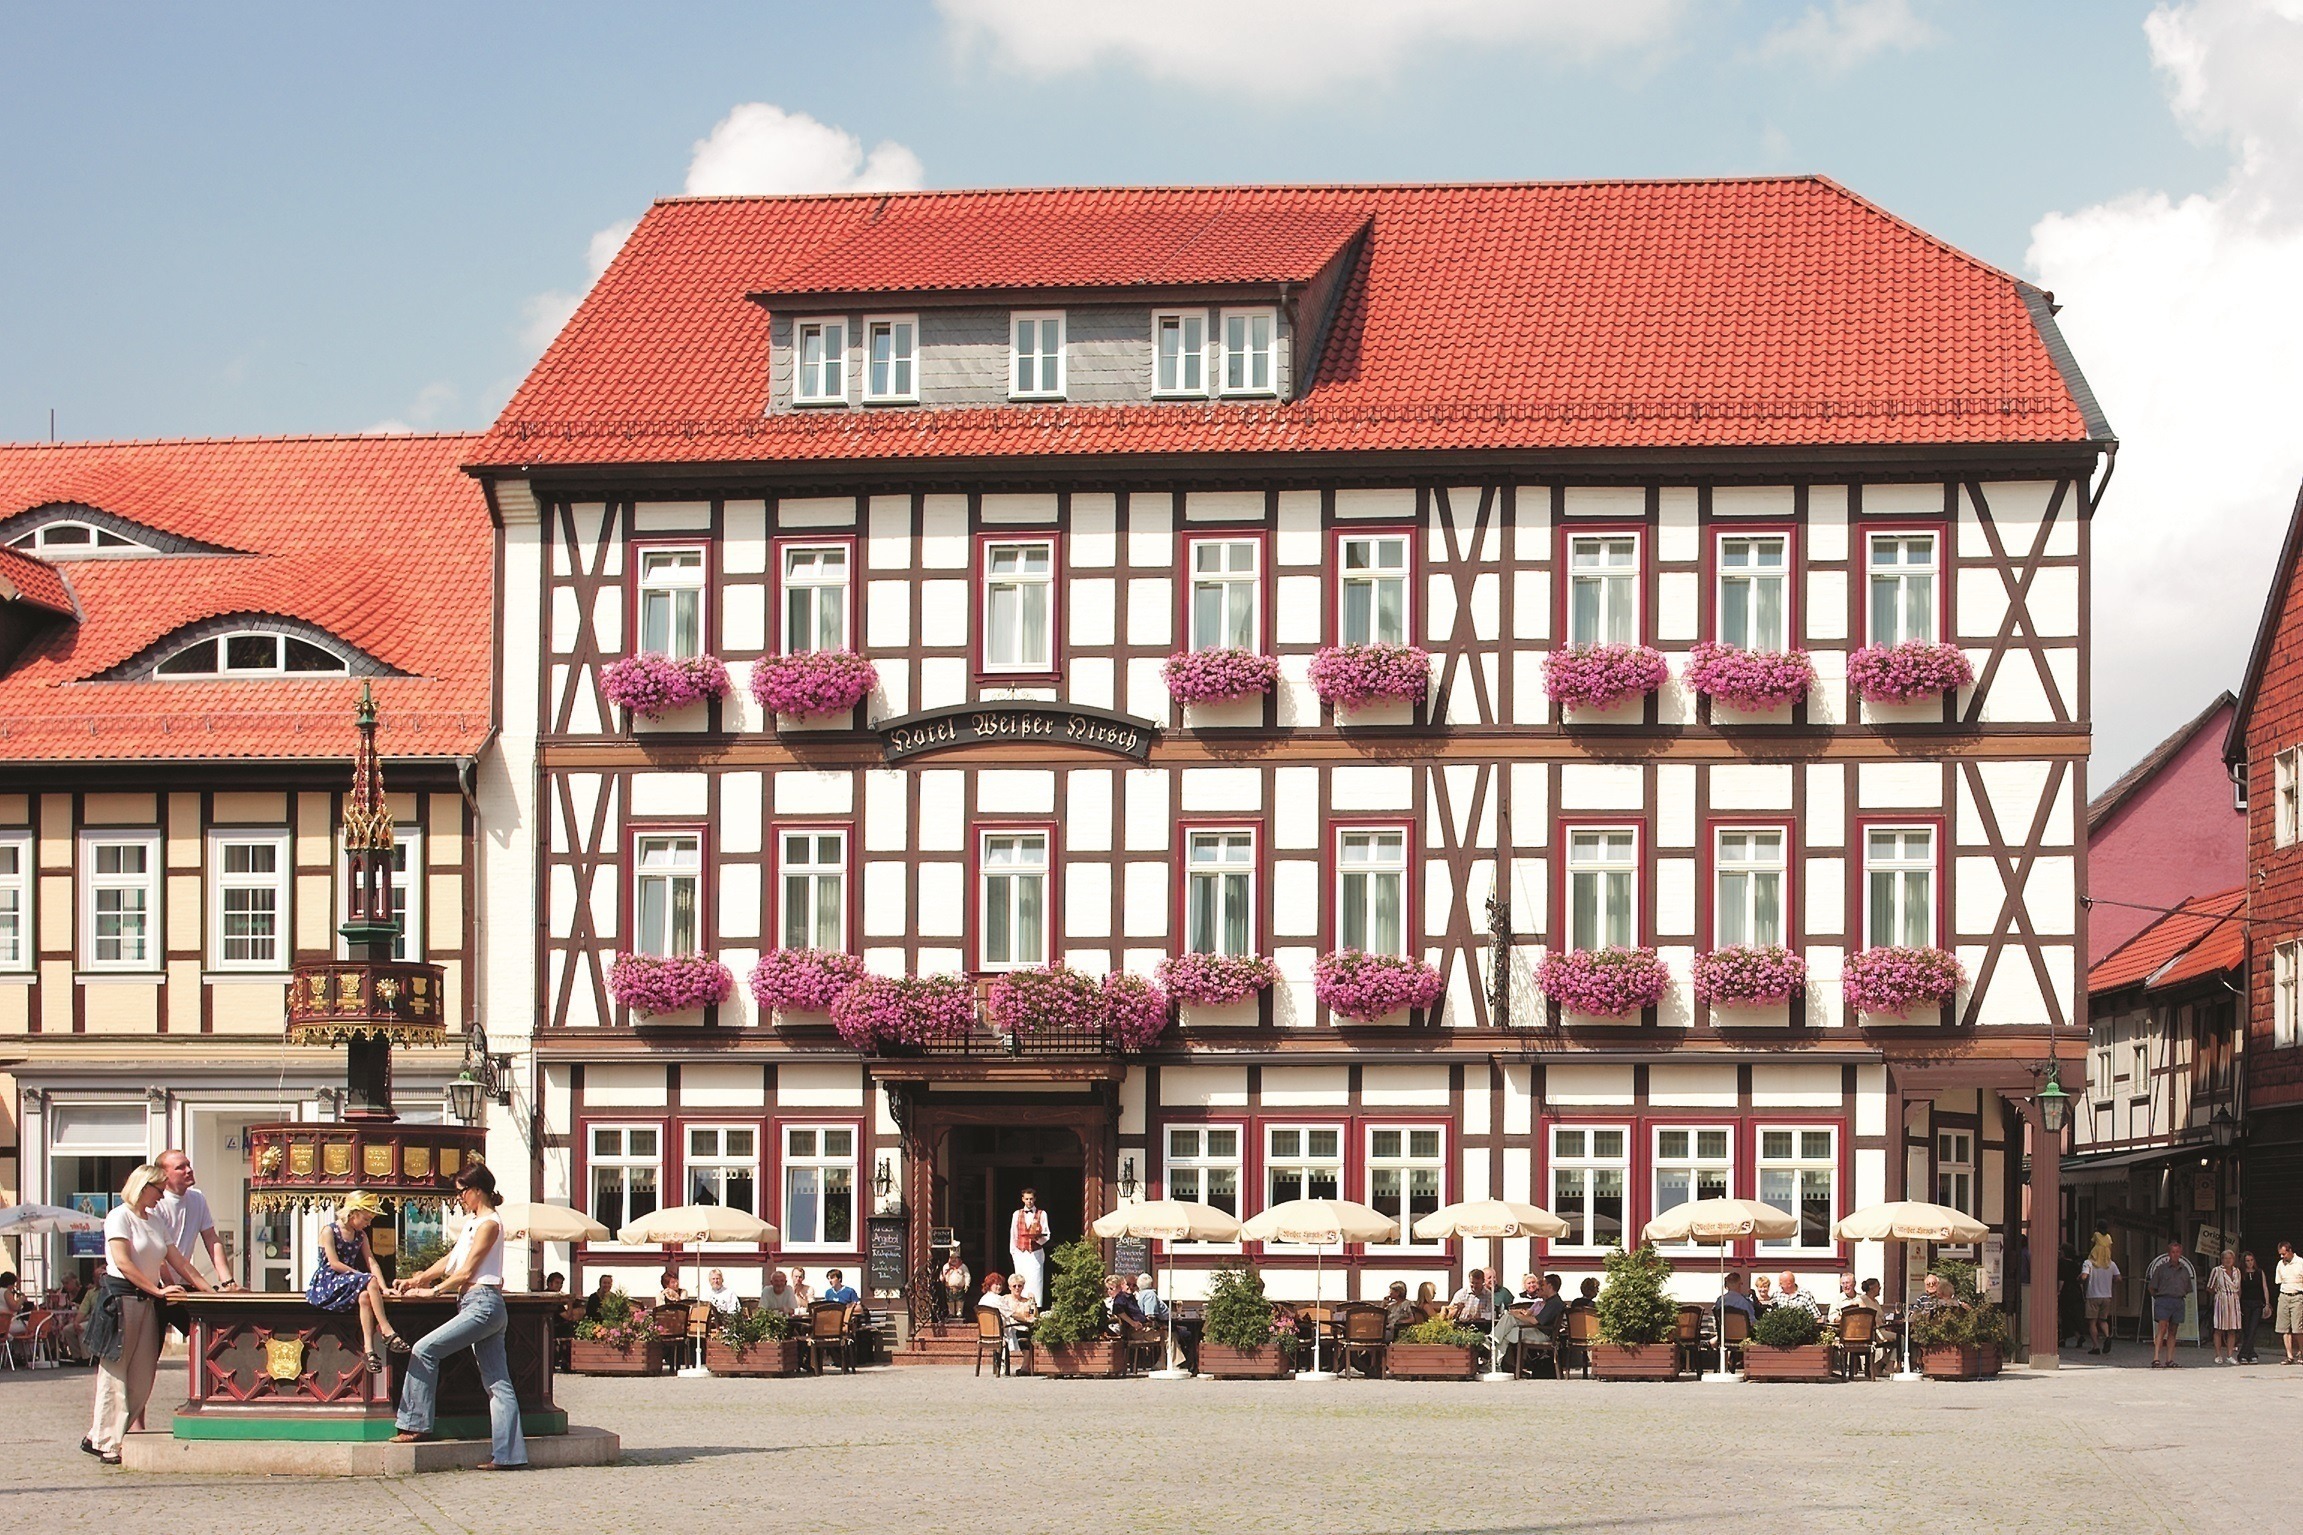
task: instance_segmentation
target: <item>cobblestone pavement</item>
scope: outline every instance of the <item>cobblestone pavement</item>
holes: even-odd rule
[[[624,1464],[505,1477],[459,1472],[318,1489],[249,1479],[146,1476],[104,1468],[77,1451],[93,1395],[88,1371],[0,1374],[0,1521],[18,1530],[304,1531],[644,1530],[682,1535],[732,1528],[802,1532],[941,1527],[1374,1532],[1627,1531],[2068,1530],[2076,1520],[2132,1532],[2227,1527],[2231,1510],[2283,1500],[2303,1411],[2303,1367],[2143,1369],[2144,1350],[2128,1345],[2109,1365],[2075,1354],[2058,1373],[2015,1371],[1995,1382],[1827,1385],[1108,1382],[978,1379],[963,1370],[878,1370],[822,1380],[567,1380],[561,1396],[573,1419],[622,1433]]]

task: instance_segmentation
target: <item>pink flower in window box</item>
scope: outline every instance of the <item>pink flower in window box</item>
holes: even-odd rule
[[[1443,990],[1443,979],[1434,967],[1418,959],[1348,949],[1320,957],[1314,967],[1315,995],[1333,1014],[1363,1021],[1373,1021],[1410,1009],[1427,1010],[1439,1000]]]
[[[1696,692],[1738,709],[1765,712],[1804,700],[1816,682],[1813,662],[1805,650],[1749,651],[1704,641],[1691,648],[1686,680]]]
[[[763,1010],[811,1013],[829,1013],[838,1000],[864,976],[861,958],[844,952],[815,949],[777,949],[764,954],[749,975],[750,990]]]
[[[1101,1031],[1107,1016],[1097,978],[1066,966],[1043,966],[1004,972],[991,982],[985,996],[986,1017],[993,1027],[1004,1034],[1071,1033],[1093,1034]]]
[[[1955,996],[1967,978],[1957,956],[1941,948],[1880,946],[1849,954],[1843,974],[1843,997],[1850,1011],[1901,1016],[1918,1006],[1938,1007]]]
[[[800,719],[847,713],[879,686],[875,665],[853,651],[829,650],[764,657],[753,666],[748,689],[757,704],[776,714]]]
[[[1164,960],[1158,969],[1159,980],[1176,1000],[1191,1005],[1222,1006],[1240,1002],[1273,985],[1277,978],[1277,969],[1269,959],[1252,955],[1235,956],[1187,953]]]
[[[1174,653],[1162,665],[1162,677],[1172,697],[1180,704],[1193,705],[1236,701],[1267,694],[1276,686],[1279,665],[1274,657],[1243,649],[1218,648]]]
[[[1905,703],[1973,684],[1973,666],[1958,646],[1920,641],[1907,641],[1891,646],[1867,645],[1849,654],[1848,676],[1863,699],[1875,703]]]
[[[1551,652],[1544,665],[1546,696],[1563,707],[1602,708],[1656,691],[1668,677],[1668,663],[1658,651],[1640,644],[1571,645]]]
[[[727,696],[732,684],[723,663],[709,654],[679,660],[654,652],[643,652],[621,658],[602,669],[599,682],[610,704],[650,720],[696,703]]]
[[[1112,1041],[1121,1050],[1139,1051],[1153,1044],[1168,1028],[1173,1014],[1167,992],[1148,978],[1117,971],[1103,977],[1101,989]]]
[[[971,1032],[976,1023],[976,997],[972,986],[960,977],[891,977],[865,974],[832,1005],[831,1018],[842,1042],[863,1051],[884,1044],[915,1045]]]
[[[1537,984],[1542,993],[1565,1012],[1604,1017],[1624,1017],[1659,1004],[1670,988],[1670,973],[1653,949],[1612,946],[1594,950],[1571,950],[1548,955],[1538,969]]]
[[[728,968],[705,953],[666,956],[618,954],[612,962],[608,977],[609,990],[615,1001],[643,1016],[659,1016],[724,1003],[734,990],[734,979]]]
[[[1693,964],[1693,990],[1697,1000],[1713,1006],[1732,1006],[1782,1002],[1805,989],[1806,967],[1803,959],[1781,945],[1723,946],[1696,957]]]
[[[1316,653],[1308,669],[1309,680],[1317,696],[1340,710],[1354,710],[1375,702],[1393,700],[1414,703],[1424,700],[1430,685],[1430,654],[1414,645],[1370,644],[1327,647]]]

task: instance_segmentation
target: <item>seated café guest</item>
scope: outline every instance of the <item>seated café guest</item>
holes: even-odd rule
[[[1822,1308],[1816,1296],[1800,1288],[1797,1275],[1790,1271],[1785,1271],[1779,1275],[1775,1305],[1794,1307],[1820,1319]]]
[[[1485,1327],[1491,1319],[1491,1296],[1486,1274],[1482,1269],[1474,1268],[1468,1271],[1466,1284],[1454,1295],[1447,1308],[1448,1315],[1460,1325]]]
[[[856,1291],[845,1283],[841,1269],[827,1270],[827,1285],[820,1297],[822,1301],[848,1304],[857,1303],[861,1299]]]
[[[1764,1275],[1758,1275],[1753,1278],[1751,1288],[1751,1299],[1755,1313],[1763,1313],[1775,1304],[1775,1300],[1770,1279]]]
[[[1030,1330],[1038,1318],[1038,1309],[1030,1294],[1028,1276],[1017,1274],[1008,1277],[1007,1312],[1011,1348],[1028,1347],[1030,1340]]]
[[[998,1311],[1004,1320],[1011,1316],[1012,1304],[1008,1296],[1006,1276],[995,1271],[986,1274],[976,1303],[979,1308],[988,1307]]]
[[[1527,1339],[1549,1344],[1555,1339],[1562,1310],[1555,1287],[1547,1284],[1543,1276],[1528,1274],[1523,1277],[1520,1294],[1507,1298],[1511,1303],[1495,1318],[1494,1339],[1499,1349],[1507,1349]]]
[[[959,1318],[965,1311],[973,1285],[972,1276],[959,1250],[955,1247],[951,1251],[939,1276],[941,1293],[947,1317]]]
[[[1126,1322],[1143,1323],[1144,1317],[1133,1291],[1121,1275],[1106,1275],[1104,1305],[1107,1330],[1115,1335],[1121,1333]]]
[[[1756,1321],[1757,1309],[1751,1297],[1747,1292],[1745,1277],[1739,1270],[1726,1275],[1723,1289],[1715,1305],[1723,1311],[1731,1309],[1741,1311],[1748,1320]]]
[[[1138,1273],[1134,1283],[1134,1297],[1142,1319],[1148,1323],[1164,1322],[1169,1307],[1157,1293],[1154,1277],[1148,1273]]]
[[[0,1272],[0,1333],[10,1337],[21,1337],[29,1332],[28,1312],[32,1308],[19,1285],[16,1272]]]
[[[594,1290],[586,1295],[583,1301],[583,1316],[585,1320],[601,1320],[603,1306],[615,1290],[615,1277],[610,1273],[602,1273]]]
[[[804,1306],[812,1302],[812,1292],[806,1281],[806,1271],[802,1267],[795,1265],[789,1269],[789,1283],[799,1303]]]
[[[732,1315],[740,1311],[740,1298],[726,1282],[723,1271],[715,1269],[708,1272],[706,1287],[702,1294],[702,1300],[716,1312],[725,1315]]]
[[[1865,1303],[1851,1271],[1842,1271],[1838,1277],[1838,1293],[1831,1303],[1830,1315],[1834,1321],[1847,1310],[1864,1308]]]
[[[1883,1304],[1880,1279],[1864,1279],[1859,1287],[1860,1304],[1875,1310],[1882,1309]]]
[[[1911,1302],[1909,1312],[1914,1319],[1936,1310],[1968,1310],[1965,1302],[1959,1300],[1949,1284],[1940,1275],[1930,1272],[1923,1277],[1923,1294]]]
[[[669,1304],[684,1304],[691,1299],[679,1283],[677,1269],[667,1268],[660,1274],[660,1287],[656,1302],[658,1306]]]
[[[90,1287],[84,1285],[77,1275],[67,1275],[63,1281],[58,1299],[58,1339],[65,1353],[74,1360],[86,1362],[82,1345],[84,1296]]]
[[[784,1271],[780,1268],[770,1271],[760,1302],[761,1309],[791,1315],[797,1312],[798,1300]]]
[[[1416,1304],[1410,1297],[1406,1281],[1391,1281],[1384,1303],[1387,1339],[1394,1337],[1401,1331],[1417,1324],[1421,1317]]]
[[[336,1312],[356,1311],[363,1335],[365,1367],[370,1375],[384,1374],[383,1348],[405,1354],[412,1348],[392,1327],[384,1312],[383,1299],[389,1287],[369,1239],[371,1228],[384,1211],[380,1198],[364,1191],[355,1191],[344,1200],[338,1220],[321,1228],[314,1269],[306,1287],[306,1298],[314,1308]]]
[[[1435,1304],[1437,1299],[1435,1284],[1429,1280],[1419,1284],[1415,1299],[1418,1306]]]
[[[1596,1302],[1600,1289],[1600,1281],[1594,1277],[1587,1277],[1580,1283],[1578,1296],[1567,1304],[1567,1310],[1596,1310]]]

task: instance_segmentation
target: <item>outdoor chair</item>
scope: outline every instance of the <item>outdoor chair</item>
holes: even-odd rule
[[[1737,1308],[1722,1308],[1722,1323],[1730,1371],[1741,1367],[1743,1355],[1743,1346],[1749,1338],[1751,1320],[1747,1314]]]
[[[818,1301],[810,1304],[808,1311],[808,1331],[802,1342],[814,1373],[823,1375],[826,1355],[837,1355],[844,1373],[853,1373],[855,1366],[855,1346],[851,1328],[851,1305],[830,1301]]]
[[[663,1343],[663,1352],[667,1366],[676,1371],[683,1362],[681,1352],[688,1336],[691,1307],[687,1302],[660,1303],[650,1315],[650,1325]]]
[[[1164,1355],[1167,1340],[1166,1329],[1144,1322],[1138,1322],[1122,1317],[1121,1322],[1121,1341],[1123,1348],[1123,1368],[1126,1373],[1136,1373],[1145,1367],[1158,1368]]]
[[[1851,1306],[1840,1315],[1837,1335],[1832,1346],[1833,1365],[1844,1378],[1852,1379],[1858,1368],[1867,1380],[1877,1379],[1875,1360],[1878,1314],[1869,1308]]]
[[[1563,1377],[1569,1369],[1580,1368],[1586,1380],[1591,1377],[1592,1347],[1600,1340],[1597,1311],[1586,1309],[1570,1309],[1565,1316],[1564,1335],[1558,1346],[1557,1371]]]
[[[980,1377],[987,1352],[992,1361],[995,1378],[1009,1372],[1009,1357],[1005,1331],[1006,1317],[994,1307],[978,1306],[975,1312],[977,1331],[977,1347],[975,1361],[975,1374]]]
[[[1384,1378],[1388,1350],[1385,1313],[1381,1307],[1365,1305],[1348,1308],[1343,1312],[1337,1369],[1341,1373],[1348,1374],[1355,1359],[1360,1361],[1362,1378]]]
[[[1559,1341],[1555,1338],[1546,1341],[1523,1331],[1512,1346],[1512,1356],[1509,1362],[1509,1372],[1516,1378],[1537,1378],[1534,1372],[1536,1364],[1547,1363],[1551,1368],[1551,1378],[1558,1379],[1561,1373]],[[1517,1314],[1523,1324],[1532,1313],[1532,1307]],[[1504,1368],[1505,1361],[1496,1361],[1496,1368]]]
[[[1703,1357],[1706,1351],[1704,1331],[1707,1309],[1699,1305],[1682,1305],[1677,1310],[1675,1340],[1679,1355],[1678,1366],[1684,1373],[1691,1370],[1699,1372],[1703,1369]]]

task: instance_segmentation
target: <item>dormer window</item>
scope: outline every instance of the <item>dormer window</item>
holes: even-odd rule
[[[346,675],[349,669],[346,659],[302,638],[270,632],[242,631],[197,641],[170,654],[153,668],[156,678],[192,678],[300,675]]]
[[[1278,331],[1276,311],[1268,308],[1222,310],[1219,391],[1225,395],[1269,395],[1277,392],[1277,349]]]
[[[1011,317],[1012,342],[1010,396],[1019,399],[1062,399],[1065,390],[1064,347],[1065,316],[1061,311],[1017,313]]]
[[[1159,395],[1201,397],[1207,395],[1207,315],[1202,311],[1162,312],[1155,315],[1155,393]]]
[[[844,319],[802,320],[795,323],[793,348],[795,356],[794,401],[799,404],[844,404],[846,400],[846,325]]]
[[[47,523],[12,540],[12,547],[41,555],[85,555],[132,552],[152,553],[148,547],[112,531],[76,521],[60,520]]]
[[[866,319],[866,371],[865,400],[872,403],[916,403],[919,397],[917,379],[917,322],[914,316],[893,316]]]

